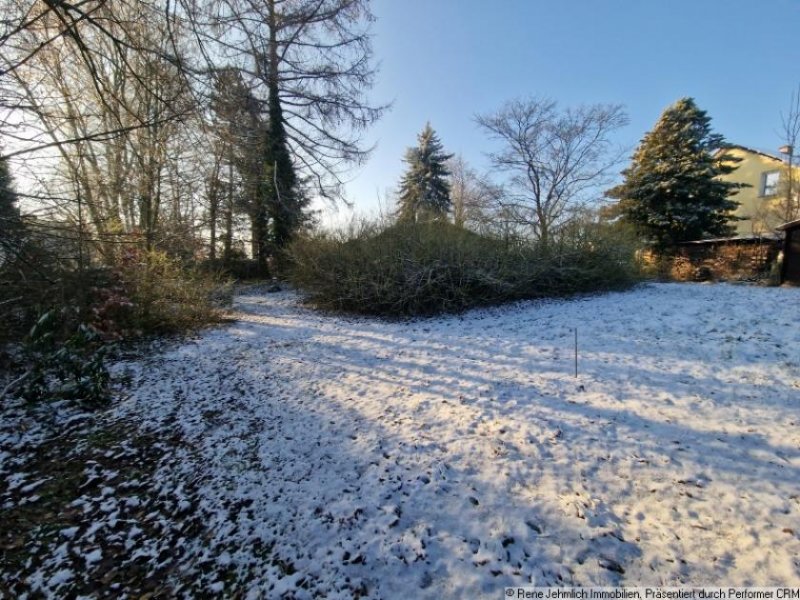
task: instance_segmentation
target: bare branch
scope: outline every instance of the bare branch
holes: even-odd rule
[[[489,155],[493,165],[508,176],[506,206],[519,222],[531,226],[533,236],[545,243],[569,213],[591,199],[592,193],[605,183],[611,170],[623,157],[623,150],[615,148],[611,138],[612,133],[628,122],[621,105],[591,105],[559,111],[555,102],[545,98],[533,98],[526,100],[512,100],[495,113],[476,116],[477,123],[494,139],[501,143],[501,150]]]

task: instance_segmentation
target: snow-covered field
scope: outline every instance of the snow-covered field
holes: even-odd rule
[[[800,290],[726,285],[651,284],[630,292],[574,300],[531,303],[407,323],[324,315],[301,307],[293,293],[239,296],[236,306],[238,320],[145,360],[116,365],[117,373],[129,372],[133,383],[108,419],[130,425],[131,438],[151,440],[159,450],[156,471],[147,485],[95,463],[93,475],[109,482],[82,499],[95,525],[80,525],[43,549],[36,569],[19,568],[32,586],[61,596],[94,569],[104,568],[104,548],[117,543],[117,568],[134,563],[159,576],[172,595],[199,593],[256,598],[500,598],[504,586],[652,584],[800,585]],[[32,483],[5,467],[1,476],[19,489]],[[574,327],[580,340],[579,377],[574,378]],[[136,512],[130,508],[155,499],[161,504]],[[118,596],[134,590],[114,579]]]

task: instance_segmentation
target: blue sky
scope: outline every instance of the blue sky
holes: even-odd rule
[[[353,172],[346,192],[358,214],[377,211],[379,196],[385,199],[402,174],[404,150],[415,143],[416,135],[429,120],[449,152],[460,153],[480,171],[489,167],[484,155],[492,146],[474,122],[474,114],[492,111],[511,98],[544,95],[565,106],[600,102],[624,104],[631,123],[618,133],[618,143],[633,147],[652,126],[664,108],[682,96],[691,96],[712,116],[714,128],[732,142],[774,151],[779,145],[780,112],[787,109],[791,93],[800,83],[800,0],[375,0],[374,51],[382,66],[371,96],[376,102],[391,101],[394,107],[365,137],[377,147],[365,166]],[[350,213],[340,209],[336,221]]]

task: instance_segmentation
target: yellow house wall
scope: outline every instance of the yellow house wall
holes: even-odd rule
[[[782,223],[770,209],[770,205],[774,205],[778,200],[778,196],[760,197],[762,173],[772,171],[780,171],[784,163],[779,159],[770,157],[738,148],[731,148],[727,153],[732,156],[741,159],[736,170],[730,174],[720,177],[721,179],[738,183],[745,183],[751,186],[743,189],[733,196],[734,200],[740,203],[733,215],[742,219],[734,223],[737,230],[735,235],[760,235],[774,233],[775,228]]]

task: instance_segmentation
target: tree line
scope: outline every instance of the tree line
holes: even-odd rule
[[[370,0],[172,0],[168,2],[88,0],[0,0],[4,15],[0,31],[0,164],[17,179],[16,193],[7,174],[0,215],[4,230],[19,232],[22,223],[70,265],[118,264],[131,247],[223,265],[249,255],[262,275],[312,219],[312,198],[342,199],[344,174],[370,156],[362,135],[388,108],[367,98],[377,75],[370,34]],[[544,97],[516,99],[475,119],[495,149],[489,156],[492,176],[478,173],[461,158],[449,154],[429,124],[404,158],[408,168],[397,188],[397,219],[408,221],[450,219],[458,225],[493,235],[525,237],[545,246],[566,226],[589,215],[630,224],[644,240],[663,250],[688,239],[729,235],[737,188],[718,179],[736,168],[722,136],[712,131],[709,117],[688,97],[669,107],[639,145],[620,185],[610,188],[626,151],[614,144],[615,133],[629,122],[622,106],[599,104],[565,108]],[[796,97],[783,122],[787,141],[794,144],[799,129]],[[790,168],[785,213],[796,214]],[[20,252],[7,235],[3,242],[5,256]],[[598,214],[603,196],[618,202]]]
[[[402,221],[448,220],[480,230],[488,228],[496,233],[510,230],[546,246],[553,235],[570,222],[593,213],[594,217],[631,226],[641,241],[661,253],[670,253],[680,242],[731,236],[735,231],[736,194],[747,185],[724,178],[737,170],[739,160],[731,154],[724,136],[712,130],[710,115],[686,96],[665,109],[651,131],[646,133],[634,152],[629,166],[621,171],[622,182],[610,188],[605,187],[613,177],[613,168],[621,163],[622,151],[611,142],[612,134],[628,122],[621,106],[597,105],[562,110],[551,100],[538,98],[511,101],[496,112],[478,116],[475,121],[494,140],[500,142],[500,149],[488,156],[494,173],[502,177],[479,176],[459,157],[447,153],[429,123],[418,137],[418,145],[408,149],[404,161],[409,165],[399,184],[396,217]],[[777,203],[769,207],[781,221],[792,221],[800,216],[795,169],[789,163],[782,173]],[[793,94],[788,114],[782,116],[782,136],[786,140],[790,163],[800,127],[800,95]]]
[[[643,238],[663,250],[687,240],[731,233],[730,217],[737,204],[731,198],[739,187],[718,178],[735,170],[735,160],[726,154],[724,137],[711,131],[709,116],[687,97],[667,108],[652,131],[646,134],[633,156],[631,166],[623,171],[624,183],[609,189],[605,188],[614,176],[613,170],[621,161],[623,151],[612,143],[612,135],[628,122],[621,105],[597,105],[560,109],[552,100],[536,98],[509,102],[498,111],[476,117],[477,124],[501,147],[488,156],[494,173],[504,177],[500,180],[478,176],[445,149],[429,123],[418,137],[418,145],[408,149],[404,161],[409,165],[399,184],[397,218],[402,221],[450,220],[464,226],[469,211],[473,227],[488,227],[498,233],[503,226],[544,246],[571,220],[586,218],[587,211],[598,208],[602,195],[619,201],[603,214],[634,226]]]
[[[3,138],[2,158],[16,173],[22,202],[38,216],[37,225],[58,221],[70,225],[62,234],[70,243],[82,245],[101,262],[114,263],[125,244],[138,244],[186,256],[231,257],[245,254],[244,244],[265,270],[268,257],[280,252],[307,219],[311,197],[341,198],[343,173],[369,156],[360,134],[381,116],[386,107],[371,104],[366,97],[376,75],[369,33],[373,17],[367,0],[199,0],[109,2],[104,0],[26,2],[2,0],[4,18],[0,35],[0,134]]]

